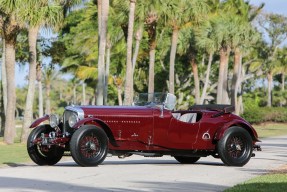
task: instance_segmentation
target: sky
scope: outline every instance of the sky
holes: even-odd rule
[[[263,9],[268,12],[278,13],[279,14],[283,14],[287,16],[287,0],[249,0],[250,4],[256,5],[260,5],[261,3],[265,3],[265,5]]]
[[[287,15],[287,0],[249,0],[250,4],[256,5],[260,5],[261,3],[265,3],[264,10],[264,11],[269,12]],[[24,78],[27,76],[28,72],[28,65],[21,67],[18,65],[16,65],[16,86],[20,87],[25,85],[29,82]]]

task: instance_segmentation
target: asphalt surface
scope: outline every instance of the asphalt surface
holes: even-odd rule
[[[147,191],[158,192],[162,191],[167,192],[192,191],[200,192],[217,191],[221,191],[258,175],[264,174],[271,170],[276,169],[283,165],[287,165],[287,136],[264,139],[261,144],[263,151],[255,152],[256,156],[252,158],[244,167],[230,167],[224,166],[220,159],[214,159],[213,157],[201,158],[196,164],[190,165],[184,165],[179,163],[171,157],[151,158],[147,158],[139,156],[133,156],[123,159],[119,159],[116,157],[107,157],[103,164],[97,167],[80,167],[70,158],[66,158],[54,166],[38,166],[34,164],[9,164],[8,162],[6,167],[0,168],[0,191],[11,192],[32,192],[36,191],[51,192],[83,192],[87,191],[100,192],[124,192]]]

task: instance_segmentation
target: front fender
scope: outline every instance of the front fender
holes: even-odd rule
[[[224,126],[217,130],[216,134],[215,132],[214,140],[220,140],[224,135],[225,131],[229,128],[233,126],[238,126],[243,128],[247,130],[250,134],[253,140],[253,141],[257,142],[261,142],[260,141],[258,138],[257,132],[256,131],[250,124],[243,120],[237,119],[236,119],[224,124]]]
[[[46,115],[44,116],[40,118],[39,118],[32,123],[29,128],[35,128],[36,127],[43,122],[49,119],[50,116],[48,115]]]
[[[77,122],[72,128],[77,129],[78,129],[82,126],[88,124],[98,125],[100,127],[104,130],[108,137],[110,142],[113,146],[117,147],[119,146],[116,141],[112,132],[109,126],[103,121],[97,118],[86,118],[84,119],[83,119]]]

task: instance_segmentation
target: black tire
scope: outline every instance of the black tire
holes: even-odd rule
[[[217,145],[217,149],[219,156],[223,162],[225,164],[229,166],[243,166],[247,163],[248,163],[252,155],[253,148],[251,135],[250,135],[248,131],[243,128],[239,127],[230,127],[224,134],[223,138],[219,141]]]
[[[106,133],[101,129],[92,125],[85,125],[76,131],[73,135],[70,142],[70,148],[71,154],[73,158],[76,163],[82,166],[96,166],[102,163],[106,157],[107,156],[108,148],[108,139]]]
[[[50,148],[44,145],[40,146],[32,142],[36,139],[40,137],[42,133],[47,134],[52,131],[55,131],[48,125],[41,125],[31,131],[27,141],[27,150],[29,155],[33,162],[34,162],[39,165],[53,165],[60,161],[64,153],[64,148],[57,146],[51,146]]]
[[[199,160],[201,158],[199,157],[195,157],[181,156],[174,156],[175,159],[182,164],[193,164]]]

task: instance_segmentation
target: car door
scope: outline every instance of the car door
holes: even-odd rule
[[[185,149],[192,149],[193,144],[197,142],[197,137],[200,127],[200,122],[199,118],[201,114],[197,112],[194,112],[190,113],[183,113],[179,115],[181,116],[174,118],[172,118],[169,128],[168,133],[168,139],[171,144],[172,144],[172,148]]]

